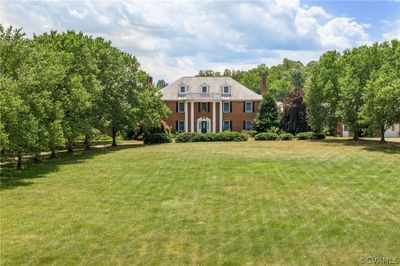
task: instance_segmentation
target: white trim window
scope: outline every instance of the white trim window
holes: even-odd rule
[[[206,85],[202,85],[201,88],[201,93],[208,93],[209,91],[209,87]]]
[[[253,111],[253,102],[245,102],[245,112],[248,113],[252,113]]]
[[[180,113],[184,113],[185,111],[185,106],[184,102],[178,102],[178,110],[176,110]]]
[[[230,113],[231,111],[231,102],[223,102],[223,112],[226,113]]]
[[[185,130],[185,121],[183,120],[178,120],[177,127],[177,131],[180,132],[184,132]]]
[[[222,94],[225,95],[231,94],[230,93],[230,86],[224,85],[226,86],[223,86]]]
[[[227,131],[231,130],[231,121],[229,120],[224,120],[223,123],[223,131]]]
[[[183,85],[182,84],[179,88],[179,94],[186,94],[187,92],[187,86]]]
[[[245,123],[245,128],[244,129],[248,131],[253,129],[253,121],[249,120],[246,120]]]
[[[200,111],[201,113],[205,113],[209,112],[209,103],[207,102],[200,102]]]

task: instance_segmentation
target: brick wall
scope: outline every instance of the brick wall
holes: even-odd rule
[[[244,101],[231,101],[232,109],[232,113],[223,113],[223,120],[228,120],[232,121],[232,130],[239,132],[243,130],[243,121],[248,120],[253,120],[258,110],[259,105],[259,101],[253,101],[254,107],[254,112],[250,113],[244,112]],[[165,104],[171,109],[171,113],[166,120],[166,122],[171,128],[175,129],[177,120],[185,120],[185,114],[176,112],[176,101],[165,101]],[[197,119],[201,117],[208,117],[211,121],[211,133],[212,131],[213,106],[212,102],[209,102],[209,112],[200,112],[199,105],[201,104],[198,102],[194,102],[194,129],[197,133]],[[220,105],[218,101],[215,105],[216,109],[216,132],[219,132],[220,126],[219,115],[220,117]],[[188,103],[188,130],[191,131],[191,114],[191,105],[192,104]]]

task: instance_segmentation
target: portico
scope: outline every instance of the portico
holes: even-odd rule
[[[223,131],[223,123],[222,125],[223,118],[222,105],[222,101],[214,101],[210,102],[204,101],[185,101],[184,116],[185,132],[200,132],[204,131],[204,127],[201,126],[206,124],[207,130],[206,132],[219,132]],[[199,107],[197,112],[195,112],[195,105],[198,106],[202,103],[205,103],[210,106],[210,110],[207,110],[207,112],[202,112],[201,107]],[[218,123],[217,122],[217,115],[219,115]],[[217,109],[217,105],[219,106],[219,110]]]

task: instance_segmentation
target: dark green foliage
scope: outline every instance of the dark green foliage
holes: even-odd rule
[[[197,133],[184,132],[180,133],[177,133],[175,138],[175,142],[181,143],[186,142],[191,142],[194,135],[199,134]]]
[[[283,111],[281,124],[282,128],[285,132],[289,132],[293,134],[306,131],[309,129],[307,122],[307,112],[306,105],[304,101],[304,93],[302,89],[295,89],[289,96],[283,104]]]
[[[144,143],[147,144],[153,144],[168,143],[172,142],[172,135],[167,133],[147,133],[145,134],[144,135]]]
[[[297,134],[296,135],[295,137],[299,140],[318,140],[325,139],[325,134],[312,132],[301,132]]]
[[[271,132],[268,132],[264,133],[258,133],[258,134],[254,136],[254,139],[258,141],[261,140],[277,140],[279,139],[279,135],[277,133]]]
[[[257,133],[258,135],[258,132],[254,130],[249,130],[245,131],[247,130],[242,130],[242,133],[246,134],[250,137],[254,137]]]
[[[282,133],[284,134],[279,135],[280,140],[293,140],[294,138],[293,134],[289,133]]]
[[[195,133],[185,132],[177,134],[175,138],[175,142],[181,143],[182,142],[199,142],[220,141],[247,141],[248,137],[246,134],[237,132],[225,131],[224,132],[212,133]]]
[[[254,129],[258,132],[265,132],[270,131],[273,127],[277,127],[279,125],[278,118],[278,111],[276,103],[272,95],[268,94],[263,95],[263,99],[260,104],[259,112],[258,112],[254,121]]]

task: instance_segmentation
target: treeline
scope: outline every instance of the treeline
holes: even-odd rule
[[[261,103],[270,107],[262,108],[260,113],[255,122],[255,127],[264,130],[279,125],[281,130],[296,133],[310,128],[314,131],[335,134],[338,123],[345,123],[354,134],[354,139],[358,139],[360,132],[373,135],[378,130],[383,138],[385,131],[396,123],[400,123],[400,45],[398,39],[390,42],[376,43],[359,47],[340,53],[336,51],[329,51],[322,55],[318,61],[309,62],[305,67],[301,62],[284,59],[282,64],[268,68],[263,64],[247,71],[233,70],[226,69],[223,73],[206,70],[201,70],[197,75],[202,76],[229,76],[256,92],[260,93],[261,77],[263,73],[268,73],[268,95],[278,101],[283,102],[283,109],[279,118],[275,118],[275,110],[271,109],[271,99],[266,99]],[[265,114],[265,119],[261,113]]]
[[[78,137],[83,137],[86,148],[90,148],[94,130],[112,133],[113,145],[116,145],[116,134],[124,132],[128,132],[138,128],[145,130],[158,126],[160,120],[167,114],[167,109],[157,93],[156,88],[147,82],[149,76],[140,69],[139,63],[135,57],[112,46],[111,42],[72,31],[60,33],[54,31],[28,39],[19,29],[5,28],[0,24],[0,126],[1,156],[18,156],[18,167],[21,167],[21,156],[28,153],[37,156],[44,151],[51,151],[50,157],[54,158],[59,147],[65,145],[71,153]]]

